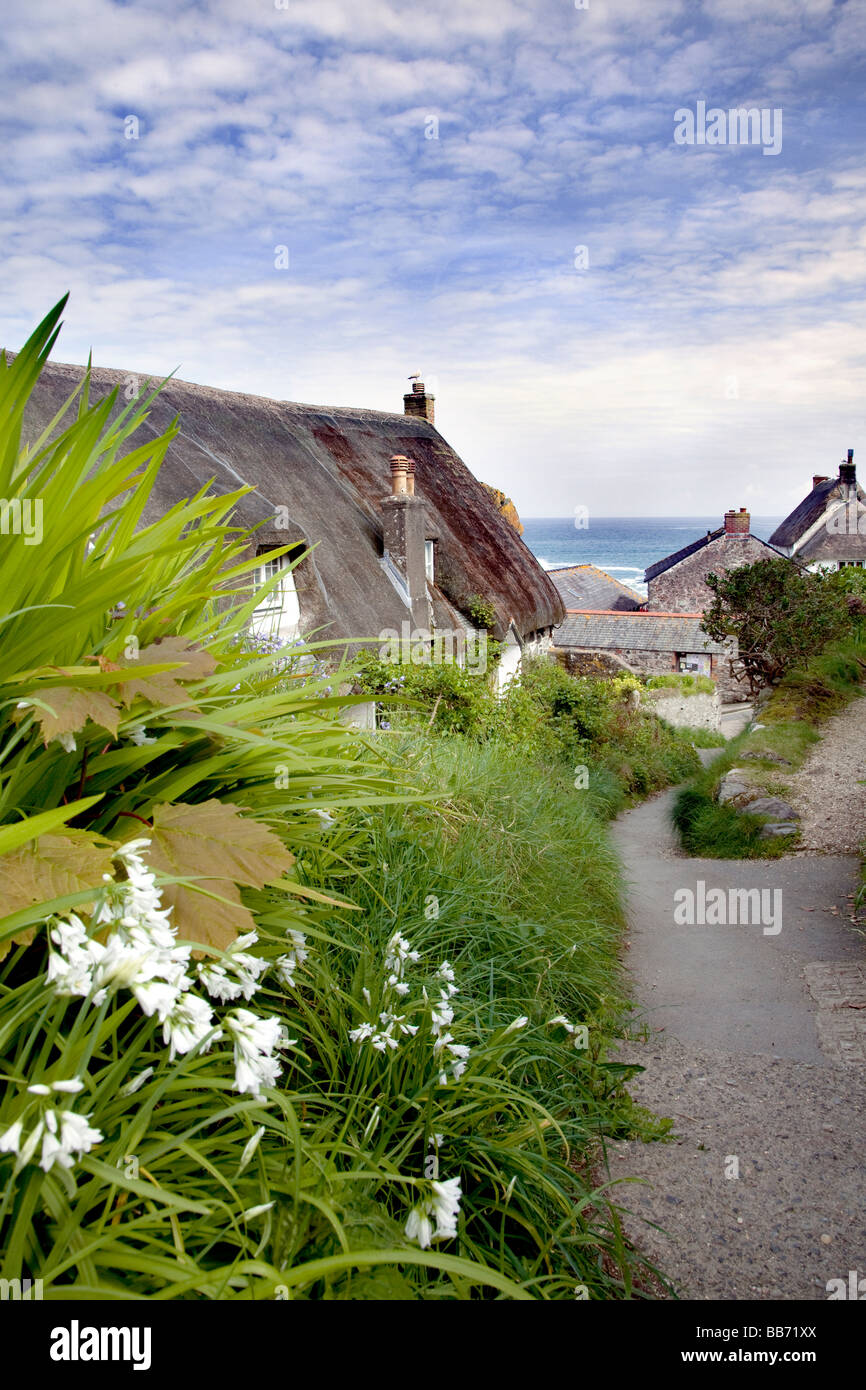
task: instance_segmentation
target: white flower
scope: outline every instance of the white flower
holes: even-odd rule
[[[84,1089],[84,1083],[78,1079],[70,1079],[51,1082],[52,1090],[57,1092],[74,1094]]]
[[[397,1049],[398,1045],[398,1041],[391,1035],[390,1025],[382,1031],[375,1033],[371,1040],[371,1044],[374,1049],[384,1053],[387,1048]]]
[[[450,1025],[454,1018],[454,1011],[450,1004],[446,995],[442,992],[439,1003],[432,1006],[431,1017],[431,1026],[433,1033],[438,1035]]]
[[[19,1149],[17,1168],[21,1168],[30,1162],[44,1133],[44,1125],[41,1118]]]
[[[154,1072],[153,1066],[149,1066],[123,1088],[122,1094],[126,1095],[130,1095],[134,1093],[143,1086]]]
[[[411,1211],[405,1227],[407,1237],[418,1242],[422,1249],[429,1247],[433,1239],[451,1239],[457,1235],[457,1220],[459,1213],[461,1197],[459,1176],[442,1182],[431,1181],[431,1195],[415,1206]],[[435,1233],[433,1227],[435,1221]]]
[[[410,1025],[405,1022],[405,1015],[398,1016],[388,1012],[382,1012],[379,1016],[380,1021],[383,1025],[387,1025],[388,1032],[393,1026],[397,1026],[401,1034],[414,1036],[418,1030],[417,1025]]]
[[[289,987],[295,987],[295,973],[308,957],[309,951],[306,946],[306,937],[302,932],[291,930],[292,950],[278,958],[275,964],[278,975],[282,983]]]
[[[76,751],[77,746],[73,732],[65,732],[57,735],[53,741],[58,742],[65,751],[69,753]]]
[[[459,1214],[461,1196],[459,1176],[442,1182],[433,1180],[431,1184],[433,1193],[432,1210],[437,1227],[436,1234],[437,1238],[453,1238],[457,1233],[457,1218]]]
[[[21,1120],[19,1119],[0,1135],[0,1152],[11,1152],[17,1154],[20,1152],[23,1126]]]
[[[402,979],[405,965],[417,963],[420,959],[420,953],[411,949],[410,944],[399,931],[394,933],[387,946],[384,964],[386,970],[395,974],[398,979]]]
[[[365,1022],[349,1032],[349,1039],[359,1045],[373,1036],[375,1031],[370,1023]]]
[[[260,1126],[248,1141],[243,1150],[239,1166],[238,1173],[244,1170],[253,1156],[258,1146],[265,1131],[265,1126]]]
[[[149,1017],[156,1014],[160,1022],[164,1023],[174,1008],[182,992],[176,986],[168,984],[163,981],[153,980],[133,987],[133,992],[137,1001],[145,1016]]]
[[[242,1219],[253,1219],[271,1210],[275,1204],[274,1200],[270,1202],[249,1208],[242,1213]]]
[[[142,724],[129,725],[125,731],[126,735],[134,745],[141,746],[155,743],[157,741],[155,737],[148,737],[146,727]]]
[[[409,1239],[417,1241],[421,1249],[427,1249],[431,1245],[433,1228],[425,1206],[420,1205],[413,1208],[408,1217],[405,1228],[405,1233]]]
[[[217,963],[212,963],[207,966],[199,964],[197,971],[200,981],[211,997],[221,1002],[229,1002],[240,998],[243,993],[243,987],[240,981],[230,977],[224,965]]]
[[[49,1109],[44,1116],[45,1127],[42,1138],[42,1150],[39,1162],[44,1171],[48,1172],[56,1161],[63,1168],[72,1169],[75,1156],[80,1156],[102,1141],[103,1133],[87,1124],[90,1116],[81,1116],[69,1110],[55,1112]]]
[[[272,1055],[282,1042],[283,1026],[279,1018],[275,1016],[262,1018],[245,1009],[239,1009],[228,1015],[225,1021],[234,1043],[235,1087],[241,1094],[248,1093],[260,1100],[264,1098],[262,1092],[264,1086],[273,1086],[281,1070],[279,1060]]]
[[[509,1024],[505,1030],[506,1035],[512,1032],[519,1031],[525,1028],[529,1021],[528,1016],[520,1016]]]
[[[41,1084],[34,1084],[27,1088],[28,1092],[35,1095],[47,1096],[51,1094],[51,1089],[49,1086]]]
[[[207,1001],[193,994],[186,994],[178,997],[171,1011],[164,1019],[163,1036],[165,1041],[170,1047],[170,1060],[174,1060],[176,1056],[185,1054],[202,1043],[213,1027],[213,1011]],[[218,1029],[210,1041],[209,1046],[222,1036]]]

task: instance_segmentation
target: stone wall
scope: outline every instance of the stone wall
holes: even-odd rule
[[[698,727],[720,732],[722,701],[718,689],[712,693],[698,693],[686,696],[674,688],[641,691],[641,702],[644,708],[650,709],[661,718],[675,727]]]
[[[778,558],[776,552],[754,537],[739,538],[723,535],[648,582],[648,611],[701,613],[707,608],[712,596],[705,583],[705,576],[711,572],[720,573],[763,559]]]

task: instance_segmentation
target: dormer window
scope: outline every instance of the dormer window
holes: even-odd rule
[[[257,588],[278,576],[277,582],[270,588],[254,611],[250,623],[251,633],[257,637],[284,642],[292,641],[298,636],[300,623],[300,608],[294,580],[295,571],[291,567],[302,551],[302,546],[269,560],[268,555],[281,547],[259,547],[260,565],[256,573]]]

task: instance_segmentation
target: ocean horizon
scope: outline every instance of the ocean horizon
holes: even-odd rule
[[[574,516],[552,518],[522,517],[523,539],[544,569],[551,570],[577,564],[594,564],[643,596],[647,593],[643,575],[647,567],[720,526],[721,518],[715,514],[710,516],[641,517],[591,516],[585,526],[577,527]],[[752,535],[767,541],[783,518],[752,516],[750,527]]]

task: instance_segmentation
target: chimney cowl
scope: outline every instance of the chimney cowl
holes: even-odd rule
[[[856,471],[853,459],[854,453],[853,449],[848,449],[847,454],[847,461],[843,461],[840,465],[839,472],[839,481],[851,488],[856,487]]]
[[[401,495],[408,493],[408,484],[407,480],[409,460],[403,455],[397,455],[391,456],[390,467],[392,478],[392,495]]]
[[[750,513],[743,507],[736,509],[729,509],[724,516],[726,537],[741,540],[748,539],[750,532]]]

